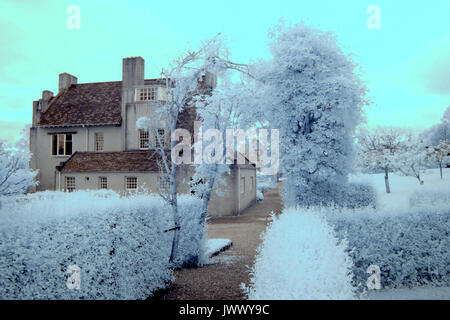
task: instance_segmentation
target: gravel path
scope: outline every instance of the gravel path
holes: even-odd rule
[[[159,300],[214,300],[229,299],[236,300],[243,299],[243,295],[240,289],[240,283],[248,284],[249,278],[248,267],[253,264],[257,248],[260,243],[260,235],[265,229],[270,219],[270,212],[280,213],[282,208],[278,187],[264,194],[264,201],[255,204],[243,212],[240,216],[215,218],[211,219],[208,231],[208,238],[225,238],[233,240],[233,247],[213,258],[214,263],[200,268],[183,269],[175,271],[176,280],[169,289],[156,293],[152,299]]]

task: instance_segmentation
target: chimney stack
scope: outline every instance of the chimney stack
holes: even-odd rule
[[[137,86],[144,85],[144,59],[141,57],[132,57],[128,58],[124,58],[123,61],[122,86],[125,88],[131,88]]]
[[[59,73],[59,78],[58,93],[60,93],[65,89],[66,89],[72,85],[73,84],[77,84],[77,77],[74,76],[67,73],[61,73],[60,75]]]
[[[53,96],[54,95],[52,91],[46,90],[45,89],[42,93],[42,99],[43,101],[47,101],[48,102]]]
[[[33,101],[32,118],[32,127],[36,127],[39,121],[41,113],[45,112],[48,108],[50,99],[54,96],[53,92],[48,90],[44,90],[42,93],[42,98],[37,101]]]

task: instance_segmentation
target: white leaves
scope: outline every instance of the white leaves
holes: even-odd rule
[[[263,236],[263,240],[253,268],[248,293],[249,299],[353,299],[354,289],[351,284],[352,277],[351,270],[353,266],[351,261],[346,252],[346,241],[338,241],[331,226],[323,219],[323,212],[311,210],[303,210],[285,209],[279,218],[275,218]]]
[[[18,150],[4,142],[0,142],[0,196],[8,196],[23,193],[31,186],[35,185],[37,184],[33,180],[37,173],[37,171],[31,171],[29,166],[30,156],[28,150]]]
[[[169,260],[172,238],[172,233],[163,231],[175,226],[169,206],[157,196],[145,194],[136,194],[127,198],[111,191],[80,191],[69,193],[47,191],[10,198],[0,211],[0,232],[2,236],[0,248],[0,296],[4,299],[146,299],[157,289],[165,288],[173,279],[171,267]],[[203,256],[205,237],[204,225],[199,224],[202,202],[190,196],[182,195],[178,201],[180,216],[180,244],[178,252],[178,267],[191,262]],[[68,290],[66,283],[69,275],[65,273],[68,266],[76,264],[80,269],[81,282],[79,290]]]
[[[301,24],[291,26],[279,25],[272,32],[271,51],[274,59],[260,67],[251,68],[257,71],[257,78],[262,83],[264,95],[262,106],[267,110],[266,115],[271,127],[280,129],[281,145],[281,162],[287,181],[286,187],[296,189],[293,194],[302,195],[302,199],[290,205],[295,205],[308,199],[307,193],[311,190],[308,186],[320,184],[335,183],[337,188],[346,181],[346,177],[352,169],[354,153],[353,148],[353,137],[356,126],[362,121],[362,107],[369,102],[365,98],[366,89],[355,70],[356,66],[349,56],[343,53],[333,34]]]

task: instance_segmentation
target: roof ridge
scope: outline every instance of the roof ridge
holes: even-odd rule
[[[120,83],[123,81],[121,80],[117,80],[113,81],[100,81],[94,82],[78,83],[73,85],[81,85],[98,84],[115,83]],[[149,79],[144,79],[144,81],[153,80],[165,80],[165,78],[147,78]]]

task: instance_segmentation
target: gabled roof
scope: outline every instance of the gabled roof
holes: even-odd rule
[[[51,102],[47,110],[41,114],[38,126],[59,126],[82,125],[104,125],[108,124],[115,125],[120,125],[122,120],[121,111],[122,82],[116,82],[89,83],[83,84],[73,84],[55,97]]]
[[[72,85],[50,100],[50,104],[47,110],[41,114],[38,126],[65,126],[88,125],[120,125],[122,121],[121,112],[122,80],[121,81],[107,82],[76,84]],[[165,85],[165,79],[148,79],[143,81],[145,85]]]
[[[162,160],[158,154],[151,150],[138,150],[136,151],[104,152],[76,152],[58,169],[63,173],[78,172],[159,172],[158,161]]]

